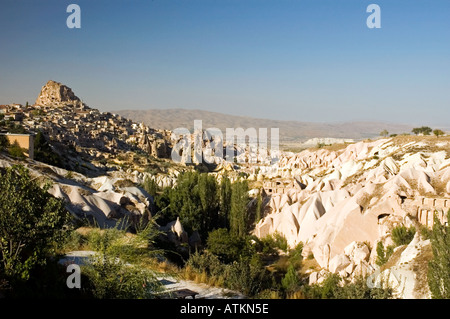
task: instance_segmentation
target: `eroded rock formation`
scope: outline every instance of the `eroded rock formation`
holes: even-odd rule
[[[49,106],[63,104],[77,104],[77,105],[82,103],[80,99],[73,93],[72,89],[56,81],[50,80],[43,86],[37,99],[35,103],[37,105]]]

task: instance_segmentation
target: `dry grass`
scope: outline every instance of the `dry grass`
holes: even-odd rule
[[[382,266],[380,267],[380,271],[383,272],[383,271],[392,267],[396,265],[401,256],[402,252],[407,248],[407,245],[402,245],[404,246],[399,246],[393,253],[390,257],[388,261]]]
[[[305,295],[300,291],[294,291],[296,292],[289,293],[287,294],[286,299],[306,299]]]
[[[306,272],[307,270],[320,271],[321,269],[321,268],[317,261],[313,258],[309,259],[310,258],[305,258],[302,260],[302,264],[300,269],[300,273],[302,276],[306,276],[307,275]]]
[[[326,150],[330,152],[336,152],[341,151],[347,148],[350,144],[355,144],[353,143],[335,143],[337,144],[325,145],[321,147],[309,147],[308,149],[309,151],[313,151]]]
[[[433,259],[433,255],[431,245],[425,247],[421,251],[419,255],[415,258],[413,263],[412,268],[416,275],[416,278],[414,290],[414,294],[418,294],[418,297],[426,295],[429,290],[428,285],[427,272],[428,274],[428,262]]]
[[[196,271],[189,266],[187,266],[182,269],[178,271],[179,276],[184,279],[187,280],[192,281],[199,284],[200,283],[206,284],[213,287],[217,287],[224,288],[225,286],[225,278],[221,276],[218,277],[214,276],[208,276],[208,275],[205,271],[201,272],[202,273]]]
[[[413,136],[398,136],[392,139],[393,144],[396,146],[402,146],[408,143],[414,142],[415,143],[424,143],[427,145],[421,146],[417,146],[409,147],[403,151],[410,153],[425,152],[433,152],[446,151],[447,157],[445,158],[450,158],[450,136],[444,136],[440,137],[432,136]],[[444,145],[438,146],[439,143],[447,143]]]

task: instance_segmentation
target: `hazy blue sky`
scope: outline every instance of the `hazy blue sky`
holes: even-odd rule
[[[0,103],[35,101],[41,87],[50,79],[65,83],[90,106],[103,110],[162,108],[195,108],[232,114],[285,120],[314,121],[379,120],[404,123],[450,126],[450,0],[424,0],[308,0],[97,0],[45,1],[1,0],[0,8]],[[81,6],[81,29],[68,29],[66,8],[71,2]],[[366,7],[374,2],[381,7],[381,29],[368,29]]]

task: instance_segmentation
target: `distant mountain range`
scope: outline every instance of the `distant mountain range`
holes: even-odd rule
[[[357,140],[379,136],[381,131],[386,130],[391,134],[411,133],[412,125],[378,122],[364,121],[327,123],[313,122],[288,121],[256,118],[241,116],[237,116],[208,111],[191,109],[180,109],[175,109],[122,110],[112,112],[137,122],[142,122],[146,125],[153,128],[172,130],[179,127],[185,127],[192,131],[194,124],[194,120],[202,120],[202,126],[204,129],[214,127],[221,129],[224,133],[227,127],[234,128],[241,127],[245,129],[250,127],[259,128],[267,128],[270,135],[270,128],[280,128],[280,142],[301,142],[313,138],[323,138],[327,137],[353,139]]]

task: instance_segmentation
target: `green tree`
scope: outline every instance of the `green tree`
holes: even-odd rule
[[[62,161],[59,155],[55,152],[53,150],[44,134],[40,130],[36,135],[34,141],[34,159],[51,165],[58,166],[62,166]]]
[[[384,130],[380,132],[380,136],[386,137],[390,134],[389,133],[385,128]]]
[[[433,259],[429,262],[428,273],[428,283],[431,293],[433,299],[450,299],[450,227],[442,224],[440,222],[435,214],[433,228],[430,236],[431,246],[432,244]]]
[[[413,128],[412,130],[412,134],[413,132],[416,136],[417,135],[421,133],[421,129],[419,128]]]
[[[219,219],[219,212],[218,189],[218,185],[215,177],[206,173],[198,175],[198,195],[202,210],[202,222],[201,229],[206,232],[211,230],[217,227]]]
[[[255,211],[255,224],[259,222],[262,217],[262,203],[262,197],[260,193],[258,193],[257,198],[256,206]]]
[[[1,170],[0,187],[1,198],[0,203],[0,277],[4,277],[13,287],[15,283],[26,281],[30,278],[30,272],[35,266],[45,264],[47,256],[54,252],[55,247],[54,243],[61,242],[63,237],[63,226],[69,221],[69,215],[65,209],[63,201],[54,197],[47,192],[50,185],[48,184],[41,188],[39,184],[30,178],[28,170],[21,166],[13,166]]]
[[[220,225],[223,227],[229,228],[229,216],[231,209],[231,192],[232,194],[231,186],[231,182],[228,176],[224,175],[221,181],[220,186]]]
[[[431,128],[426,126],[422,126],[421,129],[421,130],[424,136],[425,135],[430,135],[432,133],[432,129]]]
[[[248,192],[248,184],[246,180],[241,181],[237,181],[232,184],[231,202],[230,217],[230,229],[233,234],[240,237],[247,235],[248,229],[248,215],[247,206],[249,201]]]
[[[415,135],[421,134],[426,135],[430,135],[432,131],[431,127],[423,126],[419,128],[413,128],[412,131]]]
[[[225,263],[229,263],[233,261],[238,261],[242,257],[248,257],[252,255],[253,251],[252,247],[249,242],[249,237],[239,237],[232,234],[225,228],[219,228],[221,229],[214,230],[210,232],[207,241],[207,245],[208,251],[217,256]]]
[[[439,129],[435,129],[434,131],[433,129],[433,134],[437,137],[441,136],[445,134],[444,131],[443,131]]]
[[[9,147],[8,151],[11,156],[19,159],[23,159],[26,157],[24,153],[24,149],[20,147],[20,146],[17,140]]]
[[[27,132],[25,128],[21,125],[20,124],[16,124],[12,121],[7,121],[6,123],[8,132],[10,133],[19,134],[26,134]]]
[[[198,231],[203,238],[206,238],[209,231],[217,227],[218,214],[219,210],[218,187],[215,178],[206,173],[190,172],[184,172],[178,176],[177,185],[171,189],[165,189],[162,195],[157,200],[158,209],[162,212],[163,222],[169,222],[179,217],[182,224],[188,232]]]
[[[298,274],[297,271],[293,265],[289,265],[286,274],[282,279],[281,283],[283,288],[287,291],[293,291],[297,289],[300,283],[300,279]]]
[[[408,228],[402,225],[393,228],[391,233],[392,235],[392,239],[396,246],[405,245],[409,244],[414,237],[416,230],[414,226],[412,226]]]
[[[0,151],[3,151],[8,149],[10,145],[9,140],[5,135],[0,135]]]
[[[320,294],[320,299],[336,299],[339,295],[339,290],[341,281],[341,277],[337,274],[329,273],[326,278],[322,284]]]

